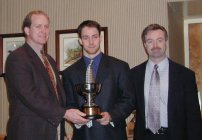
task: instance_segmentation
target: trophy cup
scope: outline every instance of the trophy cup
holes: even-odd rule
[[[85,103],[82,107],[82,111],[87,115],[83,118],[90,119],[90,120],[102,118],[102,116],[100,114],[100,107],[94,103],[94,97],[99,93],[101,88],[101,84],[95,82],[94,75],[93,77],[92,62],[94,60],[91,60],[91,61],[87,68],[86,73],[86,82],[83,84],[79,84],[75,85],[75,88],[78,93],[85,98]]]

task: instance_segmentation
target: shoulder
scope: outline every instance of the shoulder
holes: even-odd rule
[[[172,75],[170,76],[175,77],[181,81],[181,82],[187,84],[196,82],[195,81],[195,72],[190,69],[186,67],[171,60],[169,60],[169,75]]]
[[[26,48],[27,47],[25,43],[23,46],[18,48],[15,50],[11,52],[8,52],[9,54],[7,58],[7,62],[8,61],[15,59],[15,60],[18,59],[24,59],[28,57],[27,53]]]
[[[131,72],[133,72],[142,71],[146,69],[146,67],[147,61],[146,61],[142,63],[133,67],[132,69],[131,67]]]
[[[129,64],[126,62],[122,60],[111,56],[103,55],[103,56],[102,60],[106,63],[107,63],[111,66],[117,66],[115,67],[120,66],[120,68],[124,66],[127,67],[129,67]]]
[[[196,73],[192,70],[188,68],[181,64],[175,62],[169,59],[169,65],[170,69],[174,69],[180,74],[186,74],[184,75],[189,74],[194,74]]]
[[[65,69],[61,72],[63,73],[69,73],[74,72],[74,73],[79,70],[82,66],[85,66],[84,60],[82,58],[80,59],[73,64],[69,66]]]

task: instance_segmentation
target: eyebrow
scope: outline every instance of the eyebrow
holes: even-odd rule
[[[98,35],[98,36],[100,35],[96,33],[96,34],[91,35],[94,36]],[[82,37],[85,36],[90,36],[88,35],[82,35]]]
[[[161,39],[166,39],[162,37],[160,37],[155,40]],[[148,40],[154,40],[154,39],[148,38],[147,40],[146,38],[146,42]]]

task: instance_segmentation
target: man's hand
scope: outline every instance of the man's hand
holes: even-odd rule
[[[111,117],[109,113],[107,112],[103,112],[101,113],[102,117],[101,119],[97,119],[98,122],[102,125],[108,125],[111,121]]]
[[[69,121],[70,121],[75,124],[86,124],[89,120],[82,117],[86,116],[86,114],[77,109],[69,109],[67,110],[66,111],[64,117],[66,119]]]

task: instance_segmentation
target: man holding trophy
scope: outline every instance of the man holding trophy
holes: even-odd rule
[[[73,140],[127,140],[126,129],[126,124],[125,120],[127,116],[131,113],[134,108],[134,101],[132,101],[132,87],[130,86],[128,73],[129,71],[129,65],[125,62],[110,56],[105,55],[101,51],[100,45],[101,41],[101,28],[99,24],[95,21],[90,20],[86,20],[79,25],[78,30],[79,41],[83,48],[83,57],[72,65],[63,71],[63,76],[64,88],[66,93],[67,99],[67,108],[71,109],[78,109],[85,114],[87,115],[83,116],[79,115],[83,113],[78,112],[74,114],[76,119],[80,122],[83,120],[83,123],[76,123],[77,120],[72,121],[74,122]]]

